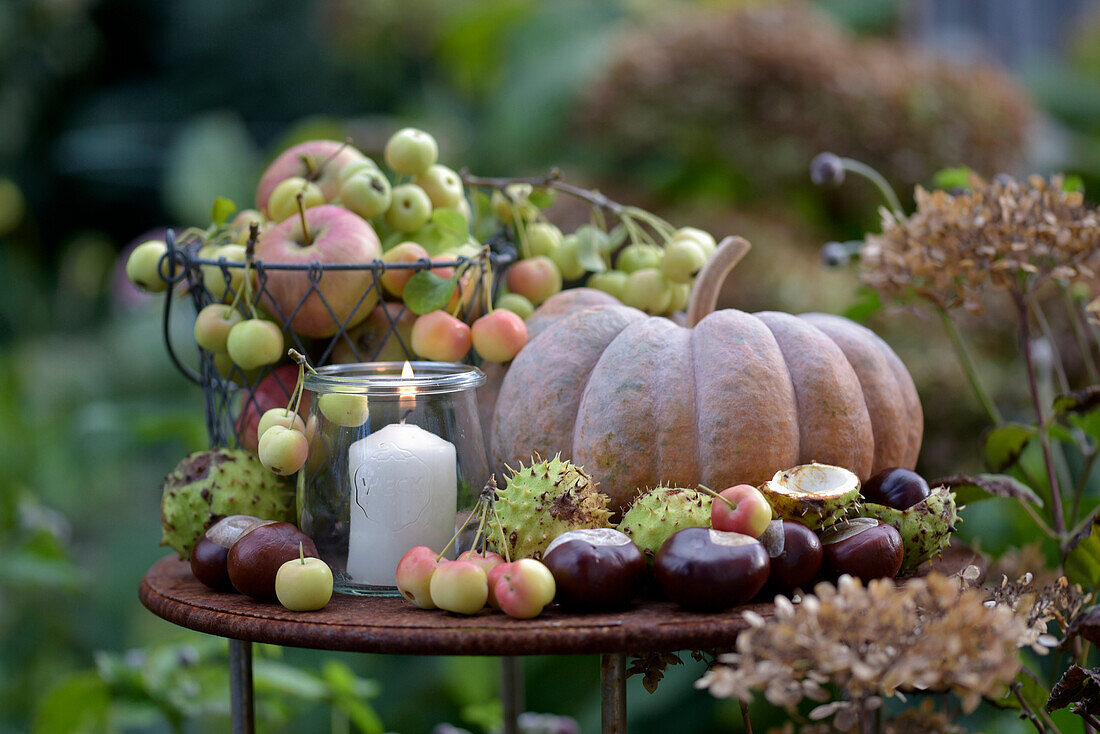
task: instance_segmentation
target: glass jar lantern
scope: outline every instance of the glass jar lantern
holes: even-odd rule
[[[312,397],[306,431],[310,442],[308,462],[299,474],[298,507],[300,528],[313,539],[323,560],[332,568],[336,592],[376,596],[397,595],[394,573],[399,559],[411,548],[423,544],[440,552],[466,519],[489,476],[487,452],[476,403],[476,389],[487,381],[483,372],[469,365],[428,362],[382,362],[326,366],[306,375],[304,385]],[[458,541],[448,554],[451,558],[466,548]]]

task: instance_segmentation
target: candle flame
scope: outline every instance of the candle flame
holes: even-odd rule
[[[398,389],[399,398],[410,398],[416,396],[416,388],[411,385],[400,385]],[[406,360],[403,367],[401,375],[401,379],[408,379],[416,377],[409,361]]]
[[[411,378],[415,376],[410,362],[406,360],[403,367],[401,375],[403,379]]]

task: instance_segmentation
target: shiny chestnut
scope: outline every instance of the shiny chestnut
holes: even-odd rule
[[[823,563],[823,552],[821,542],[815,533],[803,524],[788,520],[782,520],[782,526],[784,538],[783,549],[779,554],[770,557],[770,569],[768,586],[778,592],[787,593],[798,588],[805,588],[817,575]]]
[[[654,563],[655,574],[662,591],[671,599],[686,609],[697,611],[720,611],[748,601],[758,593],[768,579],[770,565],[767,552],[759,541],[741,533],[719,531],[701,527],[692,527],[681,530],[674,534],[661,546]]]
[[[206,530],[193,547],[190,559],[190,566],[193,574],[201,583],[215,590],[232,590],[232,585],[228,574],[227,561],[229,549],[242,536],[260,525],[272,522],[248,515],[230,515],[219,520]]]
[[[914,471],[899,467],[894,467],[882,470],[870,478],[861,486],[861,494],[865,501],[882,505],[899,510],[905,510],[930,496],[930,489],[926,480]]]
[[[275,578],[280,567],[287,561],[299,558],[299,544],[303,547],[305,557],[319,557],[314,542],[294,525],[286,522],[278,522],[257,527],[244,535],[230,548],[227,559],[228,574],[234,588],[241,593],[260,601],[275,600]]]
[[[846,573],[860,579],[865,583],[876,578],[894,578],[900,570],[903,558],[903,546],[900,534],[895,528],[877,519],[858,517],[827,528],[821,534],[825,568],[834,578]]]
[[[610,528],[570,530],[559,536],[550,544],[542,560],[554,576],[556,587],[556,601],[568,607],[583,610],[611,609],[623,607],[640,594],[647,567],[643,554],[626,534]]]

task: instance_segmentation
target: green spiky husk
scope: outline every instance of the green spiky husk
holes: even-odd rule
[[[893,526],[902,537],[904,552],[902,571],[910,571],[933,558],[938,557],[948,545],[958,519],[954,494],[943,487],[933,489],[927,498],[905,510],[899,510],[875,503],[865,502],[861,508],[861,515],[878,519]]]
[[[799,522],[816,531],[832,526],[850,516],[859,515],[860,502],[859,481],[851,474],[853,485],[843,492],[827,495],[816,492],[780,492],[772,487],[773,482],[786,482],[788,474],[819,468],[835,471],[839,468],[818,464],[811,464],[792,468],[785,472],[778,472],[774,478],[758,487],[771,505],[777,518]]]
[[[548,461],[541,461],[526,467],[522,465],[509,476],[505,488],[497,490],[494,508],[501,524],[508,555],[513,560],[524,558],[540,559],[551,541],[564,532],[575,529],[610,527],[609,498],[597,490],[597,483],[580,468],[568,461],[562,461],[559,455]],[[500,553],[505,554],[499,534],[491,529],[488,533],[490,544]]]
[[[676,532],[687,527],[710,527],[712,496],[697,489],[659,486],[639,494],[624,514],[617,528],[628,535],[641,550],[651,564],[662,544]]]
[[[268,520],[295,522],[295,490],[288,478],[277,476],[266,470],[254,455],[242,450],[220,449],[190,454],[166,477],[162,495],[162,545],[169,545],[184,559],[189,558],[192,548],[204,531],[220,517],[237,514],[252,515]]]

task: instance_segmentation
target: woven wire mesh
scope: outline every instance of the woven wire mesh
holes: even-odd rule
[[[463,267],[469,260],[463,257],[448,261],[421,260],[391,263],[375,260],[369,263],[326,265],[316,261],[306,264],[270,263],[257,259],[250,264],[254,279],[251,290],[251,306],[281,327],[285,350],[296,349],[315,367],[333,363],[416,360],[408,336],[415,316],[402,301],[385,301],[381,278],[386,271],[410,270],[415,272]],[[244,282],[245,262],[201,257],[199,241],[176,245],[172,231],[167,232],[168,251],[160,266],[162,275],[174,273],[166,279],[176,284],[165,293],[164,336],[171,360],[189,378],[203,388],[208,435],[212,447],[243,447],[255,449],[255,424],[266,410],[289,405],[298,375],[298,366],[285,361],[253,370],[243,370],[227,358],[193,345],[199,355],[197,372],[182,361],[169,337],[168,327],[173,300],[182,292],[190,299],[196,314],[209,304],[232,304]],[[469,266],[474,277],[459,279],[458,317],[468,323],[484,311],[485,287],[491,288],[490,298],[495,300],[506,268],[515,260],[515,247],[503,233],[489,240],[490,255]],[[349,271],[370,274],[347,316],[341,317],[321,289],[326,274]],[[270,290],[272,272],[297,271],[310,283],[305,293],[288,309],[284,309]],[[289,326],[313,298],[330,320],[331,335],[311,338],[300,335]],[[365,317],[357,318],[363,304],[376,303]],[[309,395],[305,393],[300,413],[307,414]],[[470,282],[469,291],[463,292],[463,282]],[[474,362],[472,351],[465,361]],[[487,287],[485,274],[492,273]]]

